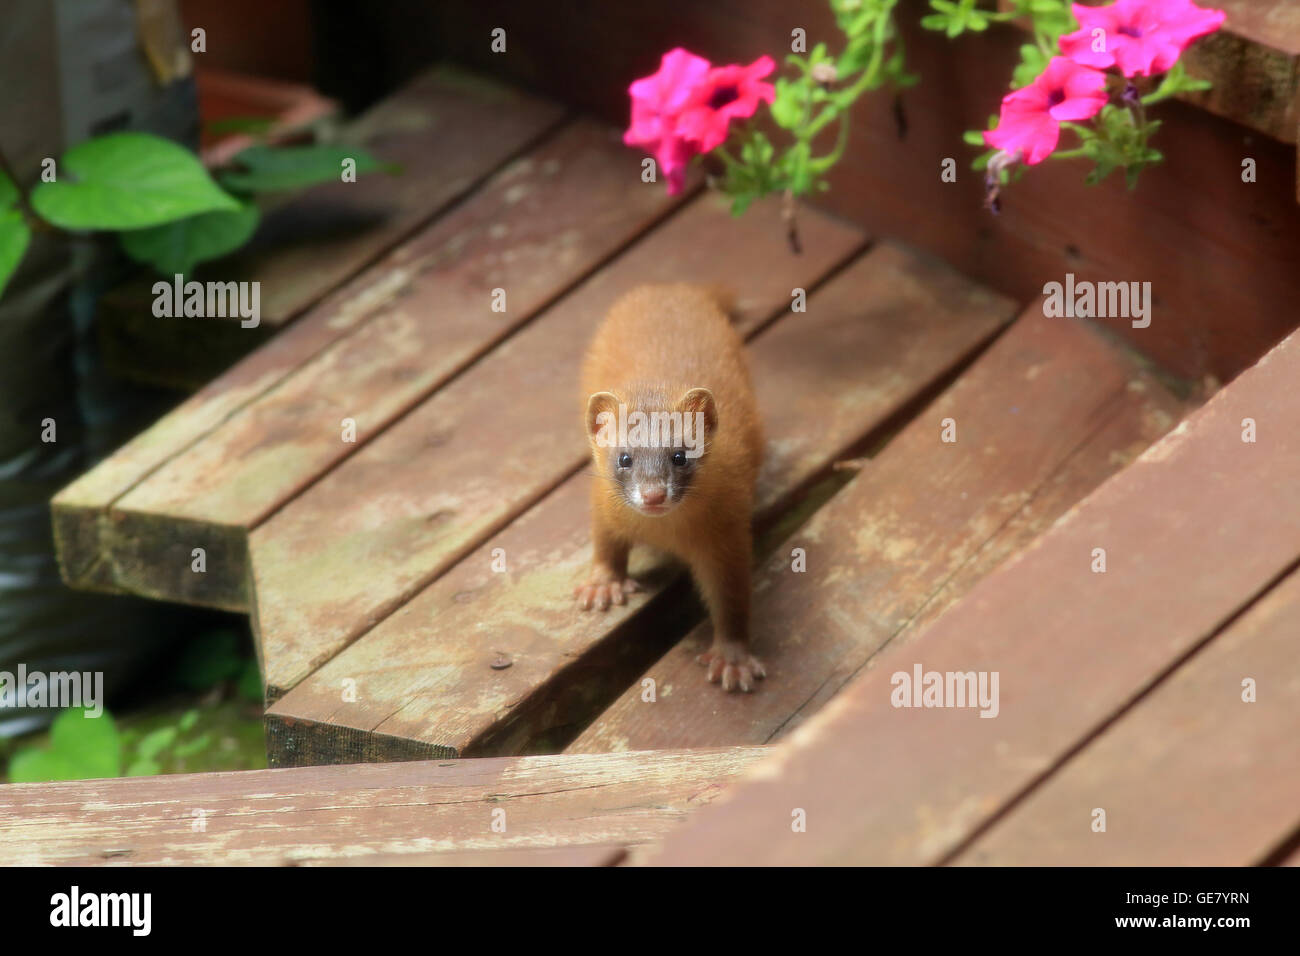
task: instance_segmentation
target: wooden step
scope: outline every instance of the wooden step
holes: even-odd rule
[[[968,595],[912,641],[889,649],[831,704],[791,736],[777,759],[763,764],[729,796],[725,813],[703,812],[652,856],[657,862],[678,864],[726,859],[731,863],[930,863],[950,860],[1017,801],[1024,797],[1296,565],[1300,555],[1300,511],[1293,506],[1300,466],[1300,336],[1294,334],[1062,518],[1048,532],[974,587]],[[897,674],[911,674],[917,665],[930,672],[998,672],[1001,704],[996,719],[983,719],[971,708],[904,708],[891,705]],[[1169,801],[1195,793],[1196,778],[1146,777],[1151,790],[1170,789]],[[1300,660],[1293,655],[1261,681],[1282,705],[1275,681],[1300,681]],[[1092,807],[1106,806],[1107,795],[1091,795],[1063,827],[1088,829]],[[1287,790],[1295,786],[1295,749],[1285,755],[1271,754]],[[797,807],[807,814],[807,832],[791,833],[790,812]],[[1243,442],[1243,421],[1250,418],[1258,428],[1256,443]],[[1219,689],[1239,700],[1240,672]],[[1202,834],[1204,840],[1250,846],[1250,840]],[[1106,549],[1106,572],[1094,572],[1097,548]],[[1268,732],[1251,739],[1268,744]]]
[[[844,490],[773,554],[755,581],[755,646],[770,675],[751,696],[723,704],[700,692],[700,668],[694,660],[712,637],[707,622],[650,668],[568,749],[572,752],[642,749],[671,738],[687,746],[769,742],[787,733],[824,704],[884,646],[910,636],[919,620],[942,612],[995,564],[1026,545],[1080,498],[1172,426],[1180,415],[1179,404],[1127,357],[1080,324],[1045,317],[1033,307],[940,398],[920,414]],[[806,555],[806,572],[792,571],[796,549]],[[955,422],[955,442],[942,441],[944,422]],[[653,703],[642,692],[647,680],[658,687]]]
[[[570,592],[589,561],[588,473],[582,471],[280,699],[268,712],[268,754],[277,765],[522,752],[536,748],[571,724],[580,727],[620,686],[619,675],[631,677],[695,605],[673,570],[638,552],[632,569],[649,585],[627,605],[599,615],[576,610]],[[1013,316],[1012,302],[988,294],[939,263],[891,244],[880,244],[811,295],[806,313],[788,314],[758,336],[751,347],[753,372],[768,437],[768,455],[760,481],[757,517],[761,528],[780,516],[802,489],[956,367]],[[718,692],[701,681],[691,689],[717,703]],[[492,571],[496,553],[505,554],[507,573]],[[491,667],[498,656],[510,663],[504,670]],[[356,700],[343,700],[344,687],[354,688]]]
[[[586,457],[576,386],[582,349],[613,300],[635,284],[670,280],[720,283],[739,291],[739,327],[749,331],[791,307],[793,289],[812,287],[862,246],[862,234],[811,212],[804,220],[805,253],[794,257],[785,246],[778,203],[755,208],[742,220],[734,220],[715,196],[690,204],[329,473],[255,529],[249,537],[254,632],[259,644],[270,701],[281,695],[577,471]]]
[[[580,757],[539,757],[174,775],[0,787],[0,865],[291,865],[354,864],[440,865],[601,864],[618,859],[626,848],[658,839],[694,809],[715,800],[729,780],[762,754],[759,748]]]
[[[1293,572],[1090,743],[965,850],[953,862],[966,865],[1047,865],[1240,866],[1264,862],[1281,841],[1300,830],[1300,675],[1296,637],[1300,630],[1300,572]],[[1095,832],[1092,825],[1095,808],[1105,810],[1105,832]],[[1246,680],[1254,681],[1255,702],[1244,701]]]
[[[118,589],[154,598],[247,611],[247,534],[278,508],[524,324],[558,296],[626,246],[677,203],[639,180],[637,159],[610,128],[582,121],[571,124],[490,180],[463,205],[409,241],[369,272],[371,287],[387,290],[381,302],[350,330],[310,357],[299,352],[300,364],[275,385],[231,413],[198,440],[155,467],[112,503],[97,544]],[[336,329],[339,309],[317,310],[305,323]],[[205,573],[193,573],[191,552],[200,546],[208,555]],[[507,290],[506,311],[493,311],[493,289]],[[344,441],[343,421],[355,421],[355,441]]]
[[[352,183],[323,183],[286,198],[273,194],[266,203],[264,219],[252,243],[232,256],[196,269],[195,280],[254,281],[261,283],[261,321],[257,328],[242,328],[237,319],[189,317],[160,320],[152,312],[154,275],[139,278],[105,296],[98,320],[106,363],[114,372],[145,383],[184,388],[199,388],[350,278],[563,119],[564,108],[479,75],[446,66],[433,68],[344,127],[339,142],[363,145],[382,161],[400,166],[400,174],[369,174]]]

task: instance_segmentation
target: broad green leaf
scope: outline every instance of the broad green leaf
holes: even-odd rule
[[[17,269],[30,242],[31,234],[30,230],[19,209],[8,208],[0,212],[0,296],[3,294],[9,280]]]
[[[806,81],[797,84],[778,78],[775,84],[775,97],[770,109],[773,120],[781,127],[792,130],[798,127],[804,116],[804,106],[803,101],[804,91],[803,86]]]
[[[9,783],[19,783],[74,780],[80,779],[81,775],[64,756],[48,749],[26,748],[17,752],[9,762]]]
[[[85,717],[82,709],[70,709],[62,712],[51,726],[51,749],[63,756],[78,772],[81,778],[116,777],[121,774],[122,761],[121,746],[114,719],[106,712],[97,718]]]
[[[40,184],[31,192],[30,203],[40,215],[61,228],[76,230],[147,228],[212,210],[237,208],[237,201],[219,188],[195,156],[177,144],[146,133],[123,132],[88,140],[67,151],[57,169],[58,181]]]
[[[328,181],[342,181],[343,163],[348,159],[355,161],[357,175],[380,170],[394,172],[394,167],[381,163],[365,150],[355,146],[323,145],[292,147],[272,147],[257,145],[241,151],[232,161],[238,167],[221,175],[221,182],[235,192],[261,192],[293,189]]]
[[[162,275],[171,276],[177,274],[188,275],[197,264],[223,256],[243,246],[255,232],[260,218],[258,207],[253,202],[243,202],[234,210],[213,211],[151,228],[120,232],[119,242],[129,256],[136,261],[151,265]]]

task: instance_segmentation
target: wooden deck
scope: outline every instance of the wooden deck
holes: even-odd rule
[[[808,209],[799,214],[804,254],[790,254],[777,207],[758,207],[738,221],[698,186],[673,199],[639,178],[639,161],[611,129],[480,81],[444,86],[423,105],[433,129],[457,91],[507,105],[473,115],[500,128],[473,157],[424,156],[430,193],[377,179],[367,203],[409,205],[406,217],[332,261],[284,314],[283,330],[54,499],[59,561],[70,585],[249,613],[266,684],[268,756],[289,771],[0,789],[0,833],[32,837],[13,862],[94,862],[110,832],[129,837],[134,861],[299,862],[355,856],[437,863],[496,861],[608,863],[623,858],[677,862],[1260,862],[1293,850],[1300,823],[1297,654],[1300,449],[1300,339],[1295,336],[1198,412],[1110,336],[989,291],[924,253]],[[770,674],[753,695],[722,695],[692,661],[709,628],[680,571],[643,554],[633,558],[646,589],[606,615],[578,612],[569,594],[589,555],[584,438],[577,429],[577,364],[589,334],[615,297],[636,282],[687,279],[733,287],[769,437],[757,508],[756,644]],[[890,676],[917,663],[929,670],[1000,672],[1001,714],[890,707]],[[531,774],[607,776],[608,792],[538,804],[538,827],[504,841],[478,826],[496,794],[527,796]],[[231,836],[202,849],[133,828],[187,815],[209,788],[227,811]],[[735,776],[735,794],[669,833],[708,782]],[[303,826],[263,846],[264,795]],[[408,827],[380,807],[461,807]],[[559,826],[579,813],[612,815],[607,829]],[[400,766],[313,770],[310,765],[414,761]],[[1107,809],[1110,837],[1088,829],[1094,807]],[[1259,681],[1259,703],[1240,702],[1243,677]],[[791,834],[795,806],[820,823]],[[1258,443],[1240,441],[1244,417],[1258,421]],[[1091,572],[1096,547],[1106,548],[1107,572]],[[807,290],[807,312],[790,310],[795,289]],[[1199,844],[1185,834],[1208,826],[1218,835]],[[494,289],[506,290],[506,311],[491,310]],[[439,787],[471,787],[448,802]],[[87,801],[101,808],[76,828]],[[344,793],[324,809],[315,794]]]

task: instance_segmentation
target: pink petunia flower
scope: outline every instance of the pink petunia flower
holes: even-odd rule
[[[1113,4],[1101,8],[1073,4],[1072,9],[1081,26],[1080,30],[1060,37],[1060,48],[1065,55],[1078,64],[1100,68],[1117,66],[1126,77],[1154,75],[1168,71],[1191,42],[1218,29],[1227,15],[1221,10],[1200,8],[1190,0],[1118,0]]]
[[[678,128],[688,139],[699,145],[701,151],[707,152],[719,146],[726,140],[731,119],[752,117],[760,102],[772,103],[775,98],[775,86],[761,80],[775,69],[775,61],[765,54],[748,66],[730,65],[713,68],[705,80],[692,94],[681,116]]]
[[[664,53],[658,73],[634,81],[629,88],[632,104],[631,124],[623,136],[625,144],[644,148],[653,155],[666,180],[669,194],[679,193],[684,182],[687,163],[700,149],[698,143],[690,141],[678,128],[679,119],[690,98],[708,80],[710,62],[679,47]]]
[[[1034,165],[1046,159],[1057,147],[1061,121],[1081,121],[1096,115],[1107,102],[1105,75],[1098,70],[1078,64],[1059,56],[1052,59],[1042,74],[1028,86],[1010,93],[1003,98],[998,126],[984,133],[984,142],[1013,156],[1019,154],[1024,164]]]

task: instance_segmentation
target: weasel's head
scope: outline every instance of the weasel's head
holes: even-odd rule
[[[612,392],[596,392],[589,397],[586,416],[587,430],[598,475],[613,483],[624,503],[641,514],[658,517],[670,513],[687,494],[702,462],[718,423],[714,394],[706,388],[691,388],[671,407],[646,408],[643,402],[631,407]]]

